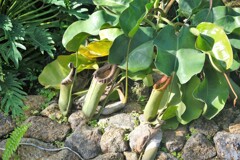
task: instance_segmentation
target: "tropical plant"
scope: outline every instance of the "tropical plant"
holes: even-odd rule
[[[49,61],[49,57],[54,58],[55,51],[55,47],[58,47],[58,51],[61,51],[61,43],[57,43],[61,40],[61,34],[69,24],[78,19],[85,19],[88,15],[88,10],[81,4],[76,4],[76,0],[72,3],[63,0],[59,1],[27,0],[0,0],[0,75],[0,98],[5,101],[1,101],[1,109],[7,113],[11,112],[15,115],[19,115],[23,105],[22,101],[27,92],[32,92],[33,82],[37,80],[37,75],[42,69],[42,65],[46,60]],[[47,55],[42,54],[47,52]],[[23,85],[26,88],[23,90]]]
[[[239,20],[240,10],[237,8],[226,7],[221,0],[210,1],[208,0],[181,0],[177,1],[173,0],[126,0],[122,1],[110,0],[106,1],[96,0],[92,2],[97,6],[95,12],[86,20],[80,20],[70,25],[65,32],[63,38],[62,42],[67,51],[73,52],[77,52],[79,56],[83,56],[91,61],[91,53],[102,55],[100,49],[96,53],[92,50],[88,50],[87,55],[82,48],[84,43],[100,43],[106,39],[112,42],[108,57],[108,63],[119,65],[117,66],[122,69],[122,76],[126,77],[125,98],[126,103],[128,91],[128,78],[136,80],[140,79],[150,81],[153,72],[157,72],[171,78],[171,82],[165,90],[158,108],[158,116],[154,118],[165,120],[169,128],[175,128],[179,123],[186,124],[200,117],[201,115],[208,119],[215,117],[224,107],[230,93],[234,94],[234,106],[236,103],[239,91],[239,87],[231,79],[230,73],[239,71],[239,40]]]

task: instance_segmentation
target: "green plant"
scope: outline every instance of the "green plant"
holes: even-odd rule
[[[57,46],[60,52],[61,38],[58,34],[63,32],[69,23],[79,18],[83,19],[87,18],[88,10],[84,9],[83,5],[76,5],[76,1],[69,3],[66,5],[63,0],[58,1],[26,0],[0,0],[0,72],[0,77],[1,85],[7,86],[9,84],[6,80],[8,74],[12,74],[17,79],[22,82],[19,87],[17,91],[9,85],[7,88],[11,89],[13,99],[18,99],[18,101],[15,100],[15,104],[10,107],[14,108],[17,107],[16,110],[20,110],[23,105],[21,104],[26,92],[30,93],[34,92],[33,83],[35,83],[37,75],[42,69],[41,64],[45,63],[48,56],[53,58],[55,53],[55,46]],[[9,109],[5,109],[1,104],[1,109],[4,111],[10,111]],[[7,97],[3,94],[0,94],[1,97]],[[6,101],[12,101],[8,98],[5,98]],[[49,55],[43,55],[43,53],[47,53]],[[2,87],[0,85],[0,92]],[[21,94],[20,97],[16,95]],[[20,90],[23,93],[19,93]]]
[[[11,134],[9,138],[8,138],[6,143],[5,150],[4,150],[2,159],[5,160],[9,160],[10,158],[16,150],[17,149],[22,138],[25,133],[28,129],[30,125],[29,124],[25,124],[25,125],[20,126],[14,129],[14,130]]]
[[[239,71],[239,53],[240,48],[239,44],[239,23],[238,18],[240,14],[239,9],[226,7],[221,0],[212,1],[198,0],[193,1],[189,0],[180,0],[176,2],[169,0],[165,1],[153,0],[131,0],[119,1],[111,0],[107,1],[93,0],[93,3],[97,6],[95,12],[86,20],[82,20],[75,22],[68,27],[64,34],[62,42],[67,51],[78,52],[78,56],[91,59],[90,53],[103,53],[98,50],[98,52],[93,52],[88,48],[88,55],[85,54],[86,49],[83,50],[82,43],[87,43],[86,47],[91,43],[102,43],[102,41],[107,39],[112,42],[108,55],[108,62],[117,65],[122,71],[122,76],[126,78],[125,95],[124,103],[126,103],[128,96],[128,78],[135,80],[151,79],[151,74],[155,71],[173,79],[162,95],[160,104],[156,106],[158,110],[158,118],[166,121],[172,128],[177,127],[178,123],[186,124],[202,116],[210,120],[219,113],[224,107],[230,92],[233,92],[234,97],[233,101],[235,105],[237,100],[237,95],[239,88],[229,83],[231,80],[230,72]]]

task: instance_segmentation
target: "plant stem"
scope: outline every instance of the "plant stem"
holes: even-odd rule
[[[128,64],[129,58],[130,46],[132,39],[130,39],[128,43],[127,53],[126,58],[126,80],[125,89],[126,87],[125,92],[125,97],[123,102],[124,104],[127,103],[128,95]]]

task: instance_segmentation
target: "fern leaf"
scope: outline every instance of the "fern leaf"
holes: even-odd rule
[[[8,16],[0,14],[0,28],[1,28],[5,31],[11,31],[13,26],[11,22],[11,21]]]
[[[49,33],[45,30],[39,27],[32,26],[28,28],[26,33],[28,40],[31,44],[37,48],[39,48],[42,54],[45,52],[47,52],[52,58],[53,56],[53,50],[55,50],[54,45],[53,47],[54,41],[52,39],[51,34]]]
[[[13,22],[6,16],[4,16],[0,15],[0,29],[1,28],[5,31],[4,34],[5,35],[4,40],[2,37],[1,39],[2,41],[0,45],[0,53],[5,61],[6,62],[8,63],[8,59],[11,59],[14,63],[17,68],[19,64],[19,62],[22,58],[21,53],[18,48],[25,50],[26,48],[25,46],[18,42],[16,41],[20,40],[24,40],[25,32],[24,28],[20,23],[13,21]],[[2,17],[3,19],[2,21],[1,19]]]
[[[19,145],[20,142],[22,138],[26,132],[30,125],[31,124],[26,124],[24,125],[23,125],[19,127],[18,127],[11,133],[10,138],[8,138],[6,143],[5,150],[4,150],[2,159],[5,160],[9,160],[12,155],[16,150]]]
[[[0,80],[0,85],[2,89],[0,92],[0,96],[2,97],[1,104],[1,108],[5,113],[9,113],[11,111],[13,116],[16,116],[22,114],[22,109],[21,109],[24,105],[23,100],[27,94],[23,91],[22,90],[21,83],[17,82],[20,80],[17,78],[12,74],[8,74],[3,78],[5,78],[3,82],[1,81]]]

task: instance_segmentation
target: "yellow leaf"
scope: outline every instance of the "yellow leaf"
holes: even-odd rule
[[[110,47],[111,47],[113,42],[108,40],[102,40],[100,41],[96,41],[89,43],[86,47],[81,45],[79,48],[78,53],[84,56],[89,59],[94,59],[100,57],[108,56],[109,54]]]

